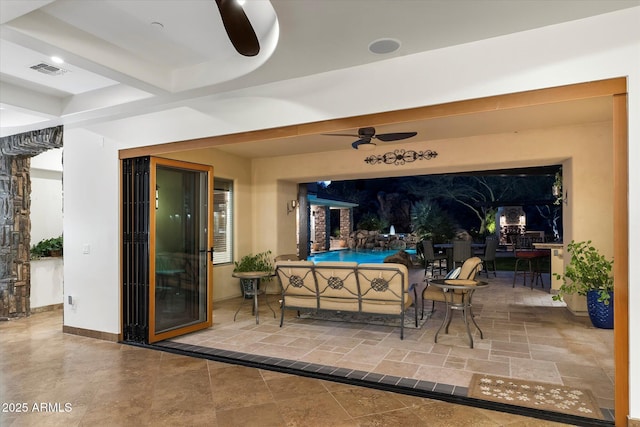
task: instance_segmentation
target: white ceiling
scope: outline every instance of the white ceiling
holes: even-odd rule
[[[78,127],[89,121],[98,125],[121,117],[161,112],[175,107],[177,101],[184,107],[197,109],[197,98],[230,90],[329,71],[527,30],[640,5],[640,0],[334,0],[248,0],[244,7],[261,42],[261,54],[252,58],[243,57],[234,51],[224,31],[214,0],[1,0],[0,8],[0,136],[61,124]],[[291,141],[274,141],[292,154],[292,143],[300,151],[332,148],[353,141],[330,137],[309,137],[312,143],[302,144]],[[425,130],[430,136],[452,137],[449,124],[442,120],[424,124],[406,124],[400,129],[389,128],[383,131]],[[369,43],[383,38],[391,38],[401,42],[397,52],[381,55],[368,51]],[[488,124],[486,117],[472,119],[467,130],[457,127],[460,136],[484,127],[486,131],[505,131],[504,126]],[[275,144],[261,154],[259,146],[246,145],[224,148],[246,156],[273,155],[278,152]],[[65,70],[61,75],[50,76],[28,68],[43,61]],[[587,116],[603,109],[594,102],[580,110]],[[576,109],[560,109],[547,120],[558,122],[560,112]],[[64,64],[53,64],[50,58],[55,55],[64,59]],[[522,120],[513,117],[514,122],[526,127]],[[585,118],[567,117],[568,122]],[[501,116],[495,123],[506,123]]]

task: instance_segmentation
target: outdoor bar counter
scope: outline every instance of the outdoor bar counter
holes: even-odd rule
[[[550,250],[551,293],[553,294],[560,288],[562,281],[553,277],[554,273],[562,274],[564,266],[563,256],[563,252],[564,248],[563,243],[559,242],[555,242],[553,243],[533,243],[533,246],[537,249],[546,249]]]

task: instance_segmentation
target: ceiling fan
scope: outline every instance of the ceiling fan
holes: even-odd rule
[[[371,150],[375,148],[376,144],[371,140],[376,139],[385,142],[395,141],[410,138],[418,134],[415,132],[404,132],[394,133],[376,134],[375,128],[371,127],[366,127],[358,129],[358,134],[323,134],[329,136],[346,136],[360,138],[352,143],[353,149]]]
[[[260,45],[256,34],[251,24],[244,11],[240,0],[216,0],[217,5],[227,34],[234,48],[243,56],[256,56],[260,51]]]

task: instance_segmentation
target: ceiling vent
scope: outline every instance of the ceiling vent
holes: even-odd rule
[[[56,76],[61,75],[67,72],[67,70],[58,67],[53,65],[42,62],[36,64],[29,67],[29,68],[47,75]]]

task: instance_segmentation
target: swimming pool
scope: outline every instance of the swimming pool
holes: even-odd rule
[[[308,260],[316,263],[321,262],[330,261],[328,262],[342,261],[362,263],[382,263],[387,256],[397,253],[399,250],[387,250],[383,251],[379,250],[350,250],[338,250],[319,253],[308,257]],[[414,249],[409,249],[405,251],[413,256],[416,253]]]

